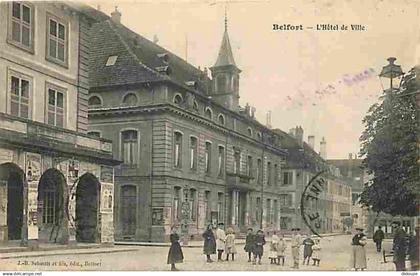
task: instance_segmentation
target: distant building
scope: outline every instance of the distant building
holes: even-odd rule
[[[171,225],[180,225],[184,236],[199,238],[209,223],[224,222],[226,226],[233,226],[238,233],[246,231],[247,227],[262,228],[267,231],[280,228],[281,170],[287,153],[282,147],[278,135],[257,121],[254,116],[254,109],[248,105],[239,107],[239,81],[241,72],[234,60],[227,29],[225,29],[216,63],[210,68],[211,78],[207,69],[200,70],[174,54],[120,24],[121,13],[113,11],[111,19],[92,25],[92,45],[94,54],[90,60],[91,75],[89,97],[89,135],[112,139],[114,156],[124,161],[115,171],[115,240],[161,241],[169,238]]]
[[[110,243],[114,242],[113,231],[113,165],[118,164],[112,157],[112,145],[109,140],[87,136],[87,101],[89,72],[87,66],[89,42],[88,31],[90,25],[102,19],[91,8],[74,3],[50,2],[16,2],[0,2],[0,82],[2,86],[0,92],[0,242],[20,241],[22,245],[35,245],[39,243],[57,243],[66,244],[75,242]]]

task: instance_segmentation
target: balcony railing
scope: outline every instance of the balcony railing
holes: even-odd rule
[[[101,138],[92,137],[78,132],[49,125],[9,115],[10,114],[0,113],[0,129],[4,129],[21,133],[27,136],[34,136],[41,137],[71,144],[78,146],[111,154],[112,152],[112,142]]]
[[[250,184],[250,180],[254,178],[253,177],[246,175],[240,174],[238,173],[228,172],[226,173],[227,179],[227,184],[232,187],[246,189],[251,190],[255,188]]]

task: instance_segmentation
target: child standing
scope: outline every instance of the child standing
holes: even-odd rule
[[[254,243],[254,235],[253,230],[252,228],[248,228],[248,230],[246,238],[246,243],[244,249],[248,254],[248,262],[251,262],[251,256],[253,251]]]
[[[314,242],[309,235],[304,239],[303,243],[304,247],[304,256],[303,263],[304,265],[306,260],[306,265],[309,265],[309,262],[312,255],[313,250],[312,249],[313,244],[314,246]]]
[[[228,228],[226,238],[226,261],[230,260],[229,259],[229,255],[232,255],[232,261],[234,261],[234,256],[236,253],[235,240],[235,236],[233,228]]]
[[[285,258],[286,243],[284,239],[284,235],[283,235],[279,238],[279,242],[277,248],[277,255],[278,263],[276,264],[280,265],[280,260],[282,260],[282,266],[284,266]]]
[[[313,266],[317,265],[318,267],[320,263],[320,250],[321,252],[320,240],[318,237],[316,240],[315,238],[315,243],[312,248],[313,252],[312,256],[313,262]]]
[[[272,237],[271,236],[270,251],[269,257],[270,261],[270,264],[276,264],[277,262],[277,254],[278,248],[279,238],[274,230]]]
[[[253,262],[254,266],[256,263],[257,257],[258,259],[258,264],[261,265],[261,259],[263,255],[263,247],[265,244],[266,243],[263,231],[262,230],[258,230],[254,240],[254,246],[253,250],[254,258]]]

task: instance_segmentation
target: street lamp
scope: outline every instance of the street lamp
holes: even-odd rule
[[[395,57],[390,57],[386,60],[388,60],[389,64],[385,66],[383,66],[382,70],[379,76],[381,80],[382,87],[384,87],[383,81],[384,77],[390,79],[390,90],[392,93],[393,89],[393,79],[396,78],[401,78],[401,76],[405,73],[403,73],[400,65],[396,65],[395,63],[396,59]]]

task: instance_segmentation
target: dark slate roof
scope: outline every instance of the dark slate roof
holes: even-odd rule
[[[214,66],[212,67],[218,67],[231,65],[236,66],[233,55],[227,30],[225,28],[225,30],[222,41],[217,60]]]
[[[209,79],[204,72],[193,66],[174,54],[127,28],[121,24],[115,23],[111,20],[107,20],[93,25],[91,32],[92,37],[90,67],[91,87],[98,87],[160,81],[171,81],[180,85],[186,85],[187,82],[195,82],[197,90],[206,93],[209,82]],[[118,55],[115,65],[105,66],[108,56]]]

